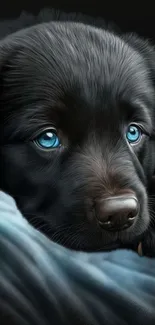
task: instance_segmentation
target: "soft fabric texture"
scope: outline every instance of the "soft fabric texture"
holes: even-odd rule
[[[124,325],[128,324],[145,325],[155,325],[155,259],[141,258],[135,253],[125,250],[119,250],[109,253],[97,253],[93,254],[77,253],[68,250],[50,241],[43,235],[31,226],[22,216],[17,208],[13,199],[7,195],[1,192],[0,197],[0,308],[0,317],[2,325],[52,325],[64,325],[68,324],[75,325]]]

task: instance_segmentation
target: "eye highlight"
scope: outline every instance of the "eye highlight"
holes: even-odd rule
[[[59,148],[61,145],[60,140],[57,134],[56,130],[51,128],[51,129],[46,130],[44,131],[39,135],[38,135],[34,141],[35,144],[40,148],[46,150],[50,150]]]
[[[130,124],[127,129],[126,135],[127,141],[131,144],[136,144],[140,142],[143,134],[141,129],[138,125],[134,124]]]

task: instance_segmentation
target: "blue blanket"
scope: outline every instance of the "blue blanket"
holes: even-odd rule
[[[146,258],[140,257],[134,252],[123,250],[119,250],[108,253],[97,253],[89,254],[70,251],[52,242],[30,225],[19,212],[13,199],[0,191],[0,324],[5,325],[51,325],[71,324],[74,325],[123,325],[127,324],[136,325],[155,325],[155,260]]]

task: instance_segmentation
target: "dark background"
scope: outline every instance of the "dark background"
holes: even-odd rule
[[[5,19],[18,17],[23,9],[36,15],[43,7],[50,7],[67,11],[78,11],[89,14],[95,16],[102,16],[106,20],[114,21],[123,31],[135,31],[144,36],[155,39],[155,6],[154,1],[150,2],[145,0],[137,1],[114,1],[105,0],[107,1],[99,0],[94,1],[82,0],[76,1],[72,0],[68,1],[53,0],[17,0],[3,0],[3,2],[0,6],[0,19]]]

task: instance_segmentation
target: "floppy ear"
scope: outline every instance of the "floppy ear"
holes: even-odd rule
[[[26,42],[25,39],[24,35],[27,34],[24,32],[30,29],[24,29],[26,30],[22,30],[8,36],[0,41],[0,80],[2,76],[2,71],[6,69],[4,68],[7,66],[11,66],[11,63],[20,49],[21,51],[24,47]]]
[[[5,39],[0,41],[0,116],[1,114],[3,118],[3,113],[4,109],[2,101],[3,86],[5,71],[7,68],[7,64],[8,66],[11,62],[11,58],[13,55],[14,50],[15,52],[15,47],[12,43],[12,39],[9,37],[8,37]],[[2,120],[3,119],[0,119],[0,125]],[[1,127],[0,130],[1,132]]]
[[[24,47],[25,39],[24,35],[27,33],[24,31],[28,31],[30,29],[28,28],[21,30],[14,33],[5,37],[4,39],[0,40],[0,71],[4,68],[7,63],[11,63],[11,59],[15,56],[18,51]],[[0,76],[1,78],[1,73]]]
[[[21,47],[20,40],[18,36],[15,36],[19,34],[15,33],[15,34],[7,36],[6,38],[0,41],[0,87],[1,87],[3,80],[3,71],[5,71],[6,66],[8,66],[10,65],[13,58],[18,51]]]
[[[152,43],[151,41],[143,39],[135,34],[129,33],[131,34],[127,34],[123,35],[123,39],[137,52],[143,57],[145,63],[149,73],[150,77],[150,79],[154,88],[154,105],[152,115],[153,122],[154,128],[152,135],[150,138],[149,145],[147,145],[146,151],[146,155],[144,161],[144,167],[146,171],[146,174],[148,174],[148,177],[155,175],[155,47]],[[149,170],[148,168],[149,165]]]
[[[0,41],[0,145],[3,145],[4,141],[4,135],[7,136],[5,130],[5,118],[8,119],[8,113],[12,114],[13,106],[12,106],[10,110],[10,105],[7,105],[7,103],[9,95],[8,74],[8,72],[11,68],[14,58],[15,60],[19,50],[23,47],[22,42],[22,38],[20,39],[19,35],[15,34],[11,35]],[[10,83],[12,82],[10,78]]]

